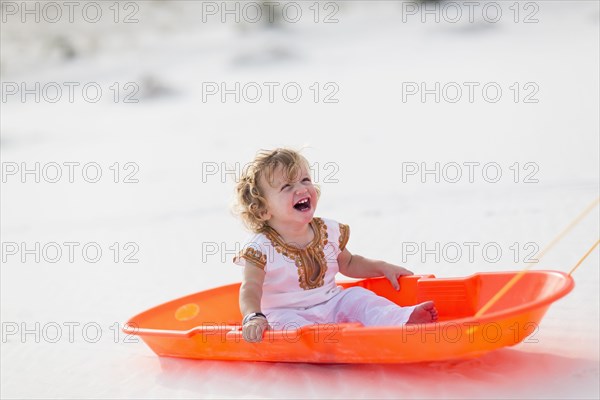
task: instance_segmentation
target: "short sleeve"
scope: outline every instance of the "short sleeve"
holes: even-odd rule
[[[245,246],[234,258],[233,262],[238,265],[243,266],[245,265],[244,260],[250,261],[258,267],[264,270],[266,265],[267,259],[265,252],[261,251],[260,247],[255,244]]]
[[[326,226],[325,242],[324,253],[327,260],[332,262],[336,262],[340,254],[346,248],[349,237],[350,229],[348,225],[340,223],[334,220],[322,218],[320,220],[325,224],[321,226]]]
[[[344,250],[349,239],[349,237],[350,229],[348,225],[339,223],[339,234],[338,245],[340,252]]]

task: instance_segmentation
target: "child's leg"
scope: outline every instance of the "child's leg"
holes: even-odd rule
[[[416,306],[401,307],[389,300],[361,287],[353,287],[344,290],[342,293],[338,294],[339,298],[334,308],[335,318],[336,322],[359,322],[366,326],[395,326],[404,325],[408,320]]]
[[[270,326],[270,329],[277,330],[292,329],[296,329],[302,326],[308,325],[312,325],[313,323],[300,315],[301,311],[292,309],[274,309],[276,310],[264,311]]]

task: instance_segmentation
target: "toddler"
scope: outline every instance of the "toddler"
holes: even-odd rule
[[[321,191],[311,180],[308,161],[297,151],[281,148],[271,151],[260,151],[253,162],[244,170],[236,187],[237,210],[247,227],[255,233],[252,239],[234,259],[234,263],[243,266],[243,277],[239,297],[240,309],[243,316],[243,338],[250,343],[262,341],[264,330],[293,328],[318,323],[360,322],[365,326],[389,326],[437,321],[438,314],[433,302],[429,301],[411,307],[401,307],[389,300],[361,287],[343,288],[335,284],[335,277],[338,272],[348,277],[364,278],[385,276],[396,290],[400,290],[398,278],[413,273],[401,267],[351,254],[346,246],[349,238],[349,226],[329,219],[314,217]]]

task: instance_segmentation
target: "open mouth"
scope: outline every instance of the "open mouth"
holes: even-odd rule
[[[310,198],[307,197],[300,200],[293,206],[296,210],[303,212],[310,210],[311,206]]]

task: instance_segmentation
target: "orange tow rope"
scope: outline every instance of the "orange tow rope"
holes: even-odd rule
[[[504,295],[522,278],[534,263],[530,262],[525,265],[525,267],[500,289],[475,315],[475,317],[479,317],[487,311]],[[600,201],[600,197],[594,201],[550,242],[544,249],[537,253],[534,259],[538,261],[544,255],[559,241],[576,225],[592,210],[593,210]],[[594,249],[598,244],[600,242],[596,242],[590,249],[579,261],[571,271],[569,275],[577,268]]]
[[[600,238],[587,252],[578,262],[571,270],[568,275],[570,276],[591,253],[600,243]]]

